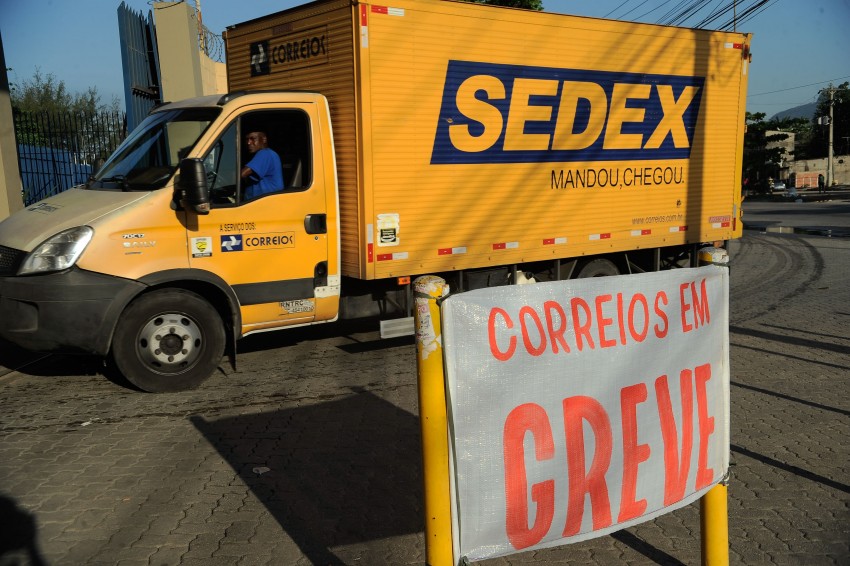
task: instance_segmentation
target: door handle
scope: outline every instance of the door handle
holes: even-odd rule
[[[304,223],[306,234],[327,234],[327,227],[326,214],[310,214],[305,217]]]

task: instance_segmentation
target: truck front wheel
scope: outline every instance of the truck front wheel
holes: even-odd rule
[[[143,295],[131,303],[121,316],[112,340],[112,357],[118,369],[132,384],[147,392],[171,392],[188,390],[197,387],[213,373],[224,353],[225,334],[222,320],[215,308],[200,296],[190,291],[179,289],[164,289]]]

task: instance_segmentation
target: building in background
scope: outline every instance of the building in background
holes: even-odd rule
[[[766,145],[766,149],[781,148],[783,152],[778,163],[774,164],[776,169],[770,173],[772,177],[777,180],[788,180],[794,156],[795,134],[792,132],[769,130],[764,133],[768,139],[784,135],[784,139],[776,141],[768,141]]]
[[[785,151],[779,162],[775,164],[774,179],[785,181],[788,186],[800,189],[809,188],[818,188],[818,174],[826,175],[828,163],[826,157],[814,159],[796,159],[794,150],[795,144],[795,133],[770,130],[765,132],[768,138],[782,134],[787,136],[784,140],[768,142],[766,145],[767,149],[780,147]],[[843,185],[850,183],[850,155],[834,155],[833,162],[834,184]]]

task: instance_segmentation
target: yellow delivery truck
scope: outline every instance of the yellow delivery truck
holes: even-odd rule
[[[194,387],[210,375],[239,338],[255,332],[329,322],[342,317],[379,315],[384,336],[412,332],[410,277],[441,273],[455,291],[496,285],[652,271],[694,263],[698,248],[741,236],[741,167],[750,35],[605,20],[439,0],[396,0],[384,5],[351,0],[322,0],[230,27],[226,32],[229,93],[164,104],[155,109],[87,184],[35,204],[0,223],[0,336],[29,349],[110,354],[121,373],[144,391],[172,391]],[[260,137],[280,160],[277,185],[258,195],[255,171],[242,172],[257,152]]]

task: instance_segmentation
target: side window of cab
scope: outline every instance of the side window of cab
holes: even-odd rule
[[[225,132],[215,143],[204,159],[204,167],[206,172],[212,206],[217,207],[235,204],[238,191],[237,148],[237,123],[232,123]]]
[[[313,159],[309,117],[304,111],[297,109],[257,111],[246,113],[230,125],[204,158],[213,208],[236,206],[260,199],[272,194],[305,191],[312,185],[312,171]]]

